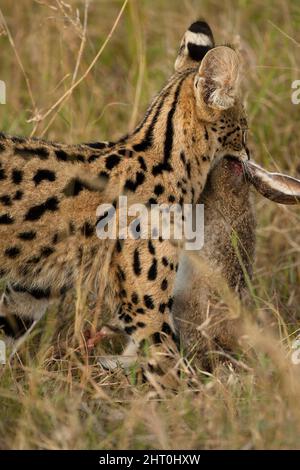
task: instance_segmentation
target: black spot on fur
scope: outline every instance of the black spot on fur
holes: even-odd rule
[[[36,237],[36,232],[32,231],[28,231],[26,232],[22,232],[18,234],[18,238],[25,241],[29,241],[35,239]]]
[[[134,292],[131,297],[132,303],[136,305],[138,304],[139,300],[138,294],[135,292]]]
[[[133,259],[133,267],[134,273],[138,276],[140,275],[142,270],[141,268],[140,257],[138,249],[136,248],[134,252]]]
[[[21,200],[23,196],[23,192],[19,190],[18,189],[13,197],[14,200]]]
[[[98,190],[86,182],[82,181],[78,178],[72,178],[63,189],[63,193],[64,193],[66,197],[76,197],[81,191],[86,190],[92,191],[96,191]],[[106,176],[98,174],[101,178]]]
[[[89,222],[85,222],[81,228],[81,233],[87,238],[91,237],[94,233],[94,228]]]
[[[147,308],[153,310],[155,307],[152,297],[149,295],[145,295],[144,298],[144,303]]]
[[[154,258],[152,262],[152,264],[148,272],[148,280],[150,280],[152,281],[156,279],[157,275],[157,260]]]
[[[140,157],[139,155],[138,160],[140,164],[140,166],[143,171],[147,171],[147,166],[143,157],[141,155]]]
[[[38,256],[33,256],[27,260],[27,264],[38,264],[40,261],[42,259]]]
[[[20,253],[20,248],[17,246],[14,246],[7,248],[4,253],[5,255],[6,256],[10,258],[16,258]]]
[[[137,308],[136,312],[139,314],[144,314],[145,312],[146,311],[142,308]]]
[[[167,267],[169,263],[166,257],[162,257],[162,264],[166,267]]]
[[[5,225],[9,225],[13,223],[14,223],[14,221],[13,217],[9,214],[5,214],[0,216],[0,224]]]
[[[126,280],[126,276],[125,273],[121,267],[121,266],[118,265],[118,274],[119,278],[121,281],[125,281]]]
[[[172,332],[171,328],[168,323],[164,322],[162,326],[162,332],[163,332],[168,335],[172,334]]]
[[[90,143],[87,143],[83,144],[85,145],[92,148],[101,150],[102,149],[107,148],[105,147],[109,147],[109,143],[99,142],[94,142]]]
[[[120,296],[124,298],[127,297],[127,291],[124,289],[123,288],[120,292]]]
[[[133,192],[135,192],[138,187],[138,186],[142,185],[145,179],[145,174],[142,172],[138,171],[136,174],[135,180],[127,179],[124,186],[125,190],[129,190]]]
[[[52,242],[54,245],[58,243],[59,239],[59,235],[60,234],[56,233],[53,235]]]
[[[45,169],[39,169],[36,173],[34,177],[33,176],[33,181],[34,181],[36,186],[42,182],[43,180],[47,180],[51,182],[55,181],[56,177],[55,173],[52,171]]]
[[[14,169],[12,172],[12,179],[13,183],[18,185],[19,184],[22,182],[23,176],[23,172],[20,170]]]
[[[43,147],[32,148],[30,147],[15,147],[14,152],[15,154],[20,156],[24,158],[27,158],[32,156],[36,156],[42,160],[46,160],[49,155],[49,150]]]
[[[59,291],[61,296],[64,296],[66,293],[70,288],[70,286],[66,285],[65,285],[61,287]]]
[[[0,197],[0,199],[1,203],[5,206],[11,206],[12,204],[12,203],[11,199],[9,195],[4,195]]]
[[[13,284],[12,288],[14,292],[28,293],[36,299],[39,300],[46,298],[49,298],[50,294],[50,288],[41,289],[39,288],[29,288],[25,287],[20,284]]]
[[[152,197],[151,198],[150,197],[148,201],[148,205],[151,205],[149,206],[157,204],[157,199],[156,199]]]
[[[166,304],[165,303],[161,303],[159,306],[159,311],[162,313],[164,313],[166,308]]]
[[[151,240],[148,240],[148,248],[149,252],[151,255],[155,255],[155,246],[154,248],[153,244]]]
[[[167,279],[164,279],[161,284],[161,290],[165,291],[168,287],[168,283]]]
[[[56,156],[59,161],[63,161],[72,163],[77,162],[84,162],[85,160],[84,156],[80,154],[76,153],[70,153],[70,154],[62,150],[56,150],[55,152]]]
[[[128,158],[131,158],[133,154],[132,150],[128,149],[119,149],[118,152],[120,155],[125,156]]]
[[[160,163],[154,166],[153,165],[152,172],[153,176],[157,176],[161,174],[165,171],[166,172],[172,172],[173,170],[172,166],[168,163]]]
[[[189,179],[191,179],[191,164],[189,160],[186,164],[186,168],[187,174]]]
[[[4,169],[0,169],[0,180],[2,180],[6,179],[6,175]]]
[[[165,189],[164,188],[161,184],[157,184],[154,188],[154,192],[156,196],[158,196],[162,194],[163,194]]]
[[[132,321],[132,317],[130,315],[126,314],[127,315],[124,315],[123,319],[125,322],[126,323],[131,323]]]
[[[184,166],[185,166],[186,162],[185,155],[183,151],[180,153],[180,158]]]
[[[119,164],[121,159],[119,155],[115,154],[113,154],[106,157],[106,169],[111,170],[116,166]]]
[[[171,194],[168,198],[168,200],[170,203],[174,203],[175,201],[175,197],[172,195]]]
[[[35,299],[39,300],[47,298],[51,297],[50,296],[51,291],[50,288],[41,289],[37,288],[32,288],[28,289],[28,291]]]
[[[136,326],[132,325],[134,326],[126,327],[125,328],[125,332],[129,335],[130,335],[137,329]]]
[[[116,248],[118,253],[119,251],[119,254],[122,250],[123,240],[119,240],[119,238],[116,243]]]
[[[162,343],[161,333],[157,332],[155,333],[151,336],[151,339],[154,344],[158,344]]]
[[[49,211],[53,212],[58,210],[58,201],[56,197],[50,197],[52,198],[48,198],[45,202],[41,204],[30,208],[25,216],[25,221],[32,221],[40,219],[47,211]]]
[[[168,304],[167,305],[170,310],[172,309],[174,299],[173,301],[173,297],[170,297],[168,301]]]
[[[91,155],[90,155],[88,159],[88,163],[92,163],[93,162],[102,156],[100,155],[102,154],[93,154]]]
[[[41,248],[41,257],[47,258],[48,257],[53,253],[54,253],[55,250],[51,247],[47,246]]]
[[[77,178],[73,178],[65,187],[63,191],[64,194],[68,197],[74,197],[78,195],[82,190],[86,189],[86,188],[85,184],[78,179]]]

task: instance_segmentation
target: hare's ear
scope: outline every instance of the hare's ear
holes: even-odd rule
[[[259,193],[265,197],[275,202],[282,204],[295,204],[300,203],[300,180],[280,173],[272,173],[265,170],[253,162],[248,161],[245,167],[247,175],[250,181]]]
[[[208,24],[204,21],[197,21],[192,24],[185,33],[182,39],[180,46],[179,52],[175,62],[175,70],[179,72],[185,69],[193,67],[197,67],[205,55],[210,49],[214,47],[214,40],[212,32]]]
[[[239,81],[240,62],[238,54],[230,47],[226,46],[217,46],[206,53],[200,65],[198,74],[195,79],[196,91],[203,102],[210,108],[217,110],[225,110],[233,106],[238,95]]]

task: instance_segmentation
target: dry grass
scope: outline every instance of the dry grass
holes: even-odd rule
[[[300,278],[299,255],[300,250],[299,207],[285,208],[257,198],[258,224],[257,260],[253,285],[254,308],[246,316],[246,332],[249,348],[233,368],[231,361],[218,365],[211,375],[198,370],[198,393],[188,390],[184,384],[177,395],[167,394],[157,399],[147,385],[134,385],[135,371],[127,378],[119,372],[109,376],[99,369],[94,358],[73,347],[72,318],[85,313],[78,299],[54,308],[42,323],[43,335],[36,338],[36,345],[26,347],[21,358],[1,370],[0,397],[0,448],[90,449],[95,448],[121,449],[238,448],[299,448],[300,414],[298,403],[300,392],[300,369],[290,361],[291,343],[299,328]],[[300,6],[297,0],[278,0],[261,4],[259,0],[220,1],[176,0],[130,0],[119,22],[115,23],[123,2],[102,0],[90,1],[85,27],[85,0],[24,0],[16,2],[2,0],[1,7],[10,35],[0,25],[1,77],[7,84],[7,105],[0,107],[1,130],[14,134],[35,135],[68,142],[114,139],[131,129],[141,116],[149,100],[160,88],[172,70],[177,47],[185,27],[198,16],[206,18],[212,26],[218,42],[235,42],[240,34],[241,47],[246,60],[245,88],[251,128],[251,146],[256,160],[269,168],[278,168],[299,176],[299,107],[291,104],[291,81],[300,78]],[[58,344],[57,333],[59,323],[66,329],[59,336],[68,340],[65,352],[57,355]],[[84,75],[102,47],[102,52],[89,73]],[[70,95],[69,90],[83,76],[82,80]],[[64,94],[65,99],[47,113]],[[108,36],[115,24],[115,32]]]

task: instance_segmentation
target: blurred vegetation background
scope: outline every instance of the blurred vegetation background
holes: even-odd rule
[[[250,126],[249,140],[253,158],[270,170],[275,169],[300,177],[300,107],[291,103],[292,82],[300,77],[300,3],[296,0],[222,0],[129,0],[120,19],[115,23],[124,2],[120,0],[22,0],[0,0],[0,79],[7,84],[7,105],[0,105],[0,130],[12,134],[30,135],[69,143],[116,139],[133,128],[142,117],[147,105],[173,71],[173,65],[182,35],[191,22],[203,17],[211,25],[217,44],[231,43],[239,48],[244,58],[243,88]],[[234,368],[230,362],[217,368],[212,374],[199,373],[199,392],[196,396],[183,386],[181,393],[156,400],[146,386],[136,387],[120,373],[108,376],[85,357],[70,354],[62,359],[53,359],[50,341],[58,311],[51,312],[45,321],[46,330],[38,351],[0,370],[0,448],[212,448],[299,448],[300,412],[298,404],[300,387],[299,367],[290,362],[291,343],[299,331],[300,306],[300,216],[299,207],[282,207],[257,197],[258,230],[257,257],[253,286],[256,303],[251,315],[259,323],[248,328],[258,351],[255,359],[244,357],[247,368]],[[107,40],[105,47],[89,73],[85,73]],[[69,93],[70,88],[83,76],[83,80]]]

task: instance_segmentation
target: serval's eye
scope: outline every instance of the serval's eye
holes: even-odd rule
[[[243,130],[242,133],[242,142],[243,146],[246,146],[247,142],[247,136],[248,132],[247,130]]]

